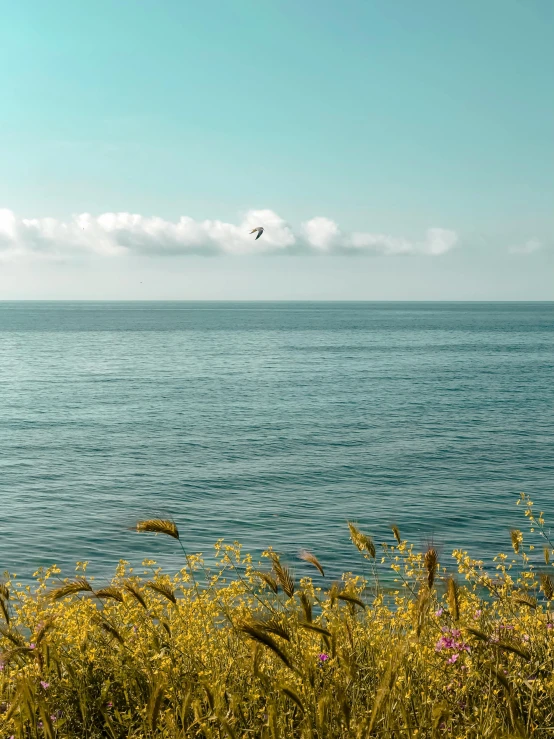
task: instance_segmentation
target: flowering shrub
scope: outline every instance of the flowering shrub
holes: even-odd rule
[[[377,548],[372,539],[350,523],[351,540],[372,567],[374,581],[346,573],[340,582],[328,583],[323,566],[314,554],[302,551],[301,558],[314,567],[314,577],[297,580],[278,555],[269,549],[257,566],[238,544],[216,543],[216,567],[207,570],[200,556],[183,552],[183,569],[170,577],[149,560],[140,574],[123,561],[109,584],[99,584],[86,576],[86,563],[79,563],[74,578],[62,580],[56,566],[36,574],[36,588],[18,586],[8,578],[0,586],[0,737],[19,739],[201,737],[209,739],[255,737],[262,739],[364,737],[551,737],[554,715],[553,587],[549,571],[553,548],[542,515],[535,517],[531,500],[521,497],[533,534],[543,538],[544,549],[535,551],[520,531],[510,533],[514,556],[499,554],[491,570],[462,551],[455,551],[450,574],[433,548],[418,553],[394,527],[390,541]],[[139,521],[137,532],[166,535],[182,546],[181,533],[172,521]],[[385,570],[392,572],[391,589],[380,587]]]

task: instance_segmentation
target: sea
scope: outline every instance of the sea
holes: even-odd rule
[[[187,553],[201,553],[211,563],[216,540],[239,541],[257,562],[263,550],[272,546],[299,576],[317,572],[297,557],[303,548],[317,555],[329,580],[346,571],[361,572],[362,561],[349,539],[347,521],[353,521],[379,544],[392,541],[392,524],[419,549],[435,545],[443,563],[450,566],[452,550],[459,547],[489,563],[498,552],[510,550],[510,529],[528,527],[522,510],[515,505],[521,492],[529,494],[550,525],[554,523],[554,303],[72,302],[2,302],[0,310],[0,569],[29,584],[37,568],[56,564],[70,577],[77,561],[89,561],[87,572],[101,582],[108,581],[122,558],[141,571],[143,559],[154,560],[170,573],[184,566],[184,555],[175,539],[132,531],[137,520],[154,517],[174,519]],[[534,557],[541,561],[541,540],[536,537]]]

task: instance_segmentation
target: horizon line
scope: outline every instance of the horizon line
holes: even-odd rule
[[[0,304],[21,303],[163,303],[218,303],[222,304],[239,303],[273,304],[278,303],[323,303],[346,304],[417,303],[426,304],[431,303],[454,304],[480,304],[484,303],[497,304],[511,304],[515,303],[528,304],[554,304],[554,299],[537,300],[515,299],[460,299],[456,300],[438,299],[355,299],[348,300],[338,299],[255,299],[186,299],[181,298],[177,299],[166,298],[144,299],[137,298],[125,299],[96,298],[86,299],[60,298],[26,298],[4,299],[0,298]]]

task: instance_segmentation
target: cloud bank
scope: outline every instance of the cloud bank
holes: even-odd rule
[[[543,248],[543,244],[539,241],[535,239],[532,239],[527,241],[523,244],[510,247],[509,251],[513,254],[528,255],[538,251]]]
[[[385,255],[423,255],[434,257],[442,255],[454,248],[458,240],[456,232],[441,228],[429,228],[422,240],[413,241],[388,234],[365,232],[344,232],[333,220],[323,217],[315,217],[301,224],[296,231],[272,210],[250,210],[238,225],[217,220],[198,221],[185,215],[175,222],[129,213],[105,213],[99,216],[84,213],[65,220],[50,218],[31,219],[18,217],[9,209],[0,209],[0,260],[14,260],[31,258],[62,259],[90,254],[109,257],[130,254],[157,256],[188,255],[317,254]],[[262,237],[257,241],[248,233],[257,225],[265,229]]]

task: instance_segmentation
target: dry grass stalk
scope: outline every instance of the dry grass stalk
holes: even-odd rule
[[[417,637],[420,636],[426,621],[430,606],[430,596],[429,589],[422,584],[419,591],[414,613],[415,629]]]
[[[429,589],[433,588],[434,583],[438,565],[438,555],[436,549],[432,547],[427,549],[424,558],[424,562],[427,572],[427,580]]]
[[[306,593],[302,592],[299,595],[300,600],[304,614],[305,621],[311,624],[312,618],[312,606],[310,601]]]
[[[348,522],[351,539],[354,544],[360,552],[367,552],[370,558],[375,559],[376,555],[376,551],[375,546],[371,537],[362,533],[352,522]]]
[[[69,595],[77,594],[83,592],[93,592],[93,588],[86,578],[81,577],[72,582],[69,582],[51,592],[50,597],[54,600],[58,600]]]
[[[263,630],[274,634],[290,642],[290,635],[288,630],[275,618],[270,619],[265,621],[255,621],[253,625]]]
[[[8,588],[4,583],[0,583],[0,599],[7,600],[5,601],[9,600],[10,596],[9,590]]]
[[[122,636],[117,629],[108,622],[103,618],[99,616],[95,619],[98,626],[108,634],[115,638],[119,643],[124,644],[124,640]]]
[[[151,694],[147,710],[148,721],[152,732],[156,731],[157,724],[161,706],[164,695],[164,684],[158,683],[154,688]]]
[[[501,650],[510,652],[517,655],[521,657],[527,661],[531,659],[530,653],[526,649],[521,648],[514,644],[505,642],[494,643],[494,646]]]
[[[286,595],[290,598],[294,597],[295,587],[294,580],[290,571],[288,568],[282,565],[277,555],[272,555],[273,568],[277,579]]]
[[[145,585],[156,592],[161,595],[174,604],[177,603],[175,595],[173,590],[168,584],[160,582],[156,582],[151,580],[145,583]]]
[[[342,584],[338,582],[333,582],[327,594],[330,602],[331,606],[333,606],[338,598],[339,593],[342,591]]]
[[[299,624],[300,627],[320,634],[330,638],[332,635],[330,631],[324,627],[321,626],[314,623],[304,622],[300,621]]]
[[[356,596],[354,596],[344,592],[337,594],[338,599],[348,603],[354,604],[364,609],[366,608],[366,604],[362,600]]]
[[[533,610],[537,608],[537,601],[534,597],[530,596],[526,593],[518,593],[514,598],[514,600],[517,604],[525,606]]]
[[[517,529],[512,529],[510,532],[511,542],[515,553],[518,554],[520,550],[520,545],[523,539],[522,532]]]
[[[40,627],[34,636],[32,640],[37,647],[41,643],[48,632],[50,630],[53,628],[55,621],[55,617],[52,617],[40,626]]]
[[[391,527],[394,536],[398,544],[401,544],[401,537],[399,529],[395,524]]]
[[[489,636],[485,633],[477,629],[470,627],[465,627],[465,631],[466,631],[471,635],[480,641],[487,642],[489,641]]]
[[[392,689],[396,680],[397,672],[397,660],[396,656],[392,656],[384,673],[380,683],[375,697],[368,729],[368,736],[373,731],[387,699],[391,697]]]
[[[141,532],[148,532],[164,534],[176,539],[180,539],[179,534],[176,524],[172,521],[163,519],[150,519],[146,520],[138,521],[136,525],[136,531]]]
[[[550,548],[547,546],[545,546],[543,551],[544,555],[545,564],[548,565],[550,561]]]
[[[18,647],[26,647],[25,641],[19,632],[9,628],[0,627],[0,634],[10,641]]]
[[[1,599],[0,597],[0,609],[3,615],[5,621],[8,626],[10,622],[10,616],[7,604],[2,597]]]
[[[121,592],[116,588],[111,586],[94,591],[96,596],[101,599],[112,599],[122,603],[124,602],[123,596]]]
[[[131,581],[126,581],[123,586],[126,591],[145,609],[147,609],[147,605],[145,600],[139,588]]]
[[[279,646],[272,637],[263,630],[251,624],[241,624],[238,629],[254,640],[265,646],[277,655],[282,662],[290,669],[294,669],[289,658],[283,650]]]
[[[305,714],[305,709],[301,699],[296,692],[291,688],[287,686],[281,686],[281,692],[292,700],[300,709]]]
[[[313,565],[320,573],[324,578],[325,574],[322,566],[314,554],[306,550],[301,550],[299,554],[300,559],[309,563]]]
[[[543,573],[540,577],[541,585],[542,590],[545,596],[548,601],[552,600],[554,597],[554,588],[551,577],[547,574]]]
[[[276,579],[269,573],[261,571],[255,573],[258,578],[268,585],[271,590],[276,594],[278,591],[278,584]]]
[[[459,593],[458,586],[456,582],[453,577],[449,577],[447,585],[447,597],[450,613],[453,620],[456,623],[459,619]]]
[[[39,708],[39,712],[41,720],[43,732],[46,739],[55,739],[56,735],[51,717],[45,707],[41,705]]]
[[[494,665],[490,664],[484,665],[489,669],[491,674],[504,689],[508,703],[512,728],[516,730],[519,736],[528,736],[524,728],[521,724],[519,718],[519,712],[516,704],[514,700],[511,686],[508,680],[501,670],[497,669]]]

